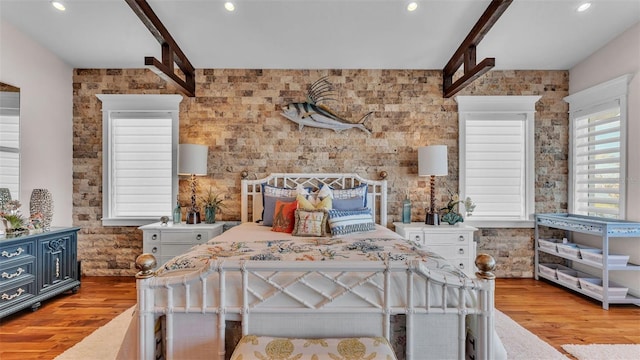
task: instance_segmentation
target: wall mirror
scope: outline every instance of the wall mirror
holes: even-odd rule
[[[20,89],[12,85],[0,82],[0,206],[9,198],[14,200],[19,199],[20,189],[20,128],[19,124],[20,110]]]

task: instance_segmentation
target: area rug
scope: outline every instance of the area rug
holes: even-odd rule
[[[134,306],[116,317],[110,322],[97,330],[77,344],[56,358],[56,360],[81,360],[89,359],[110,360],[115,359],[133,314]],[[560,359],[564,360],[568,358],[501,312],[496,310],[496,331],[503,343],[510,360],[551,360]]]
[[[55,360],[83,360],[92,359],[99,360],[116,359],[120,347],[122,343],[127,329],[131,321],[135,307],[135,305],[122,313],[105,325],[99,328],[74,346],[55,358]]]
[[[512,319],[500,311],[496,310],[495,327],[498,335],[502,341],[509,360],[566,360],[570,359],[564,355],[553,347],[517,323]]]
[[[640,345],[634,344],[598,344],[582,345],[569,344],[561,346],[563,349],[575,357],[580,360],[635,360],[640,359]]]

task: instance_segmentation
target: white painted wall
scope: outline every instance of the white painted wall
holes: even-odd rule
[[[628,101],[628,141],[627,207],[627,220],[640,221],[640,22],[632,27],[570,70],[569,92],[572,94],[598,84],[625,74],[635,74],[629,86]]]
[[[23,215],[29,216],[29,202],[31,191],[36,188],[45,188],[51,191],[54,204],[53,226],[72,226],[73,162],[72,118],[73,100],[72,78],[73,68],[42,46],[3,20],[0,24],[0,81],[20,88],[21,111],[20,115],[21,133],[21,185],[20,198]]]
[[[570,94],[574,93],[625,74],[635,74],[629,85],[628,100],[628,131],[627,194],[626,198],[627,206],[627,220],[640,221],[640,22],[632,27],[584,60],[570,70]],[[612,252],[630,254],[632,263],[640,264],[640,239],[619,239],[612,242]],[[611,278],[629,287],[634,294],[640,295],[640,272],[613,272]],[[591,243],[595,246],[601,242],[591,239]]]

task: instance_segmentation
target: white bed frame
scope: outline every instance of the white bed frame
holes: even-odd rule
[[[219,260],[202,270],[174,276],[154,276],[155,258],[150,254],[143,254],[136,259],[138,305],[138,359],[153,359],[156,350],[155,331],[158,320],[162,319],[165,331],[163,337],[165,359],[194,358],[225,358],[225,329],[227,320],[241,320],[243,334],[317,338],[356,336],[383,336],[390,340],[391,316],[401,314],[406,315],[406,359],[446,358],[463,359],[474,353],[474,359],[494,359],[494,277],[491,271],[496,264],[490,256],[481,254],[476,262],[480,270],[476,279],[447,278],[440,273],[430,271],[418,262],[372,262],[353,263],[336,261],[322,262],[288,262]],[[241,218],[243,222],[257,220],[262,209],[260,184],[267,182],[274,186],[295,188],[298,184],[318,188],[324,183],[336,188],[347,188],[367,183],[369,196],[368,204],[378,224],[387,225],[387,180],[366,180],[355,174],[273,174],[263,179],[241,181]],[[390,306],[391,287],[390,278],[396,272],[407,278],[406,293],[393,295],[402,296],[405,306]],[[361,287],[372,287],[372,278],[385,279],[375,284],[380,296],[362,296]],[[328,294],[312,280],[319,277],[329,280],[336,290]],[[435,284],[442,287],[441,297],[432,302],[429,289]],[[241,289],[228,289],[230,276],[241,277]],[[356,274],[363,279],[355,284],[342,283],[343,276]],[[301,286],[308,288],[309,298],[289,290]],[[456,307],[449,307],[447,297],[453,291],[458,299]],[[347,296],[355,298],[359,305],[344,306],[342,299]],[[257,295],[256,286],[270,288],[268,296]],[[237,293],[237,303],[227,303],[229,291]],[[416,305],[417,294],[426,298],[426,304]],[[469,334],[473,337],[474,351],[470,350]],[[415,289],[425,289],[425,293],[416,294]]]

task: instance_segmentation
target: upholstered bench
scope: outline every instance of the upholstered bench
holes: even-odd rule
[[[350,360],[354,359],[379,360],[397,360],[395,355],[387,340],[382,337],[338,338],[320,338],[310,339],[284,338],[250,335],[246,335],[239,342],[231,356],[231,360],[249,360],[258,359],[262,360],[273,359],[318,360],[335,360],[339,359]]]

